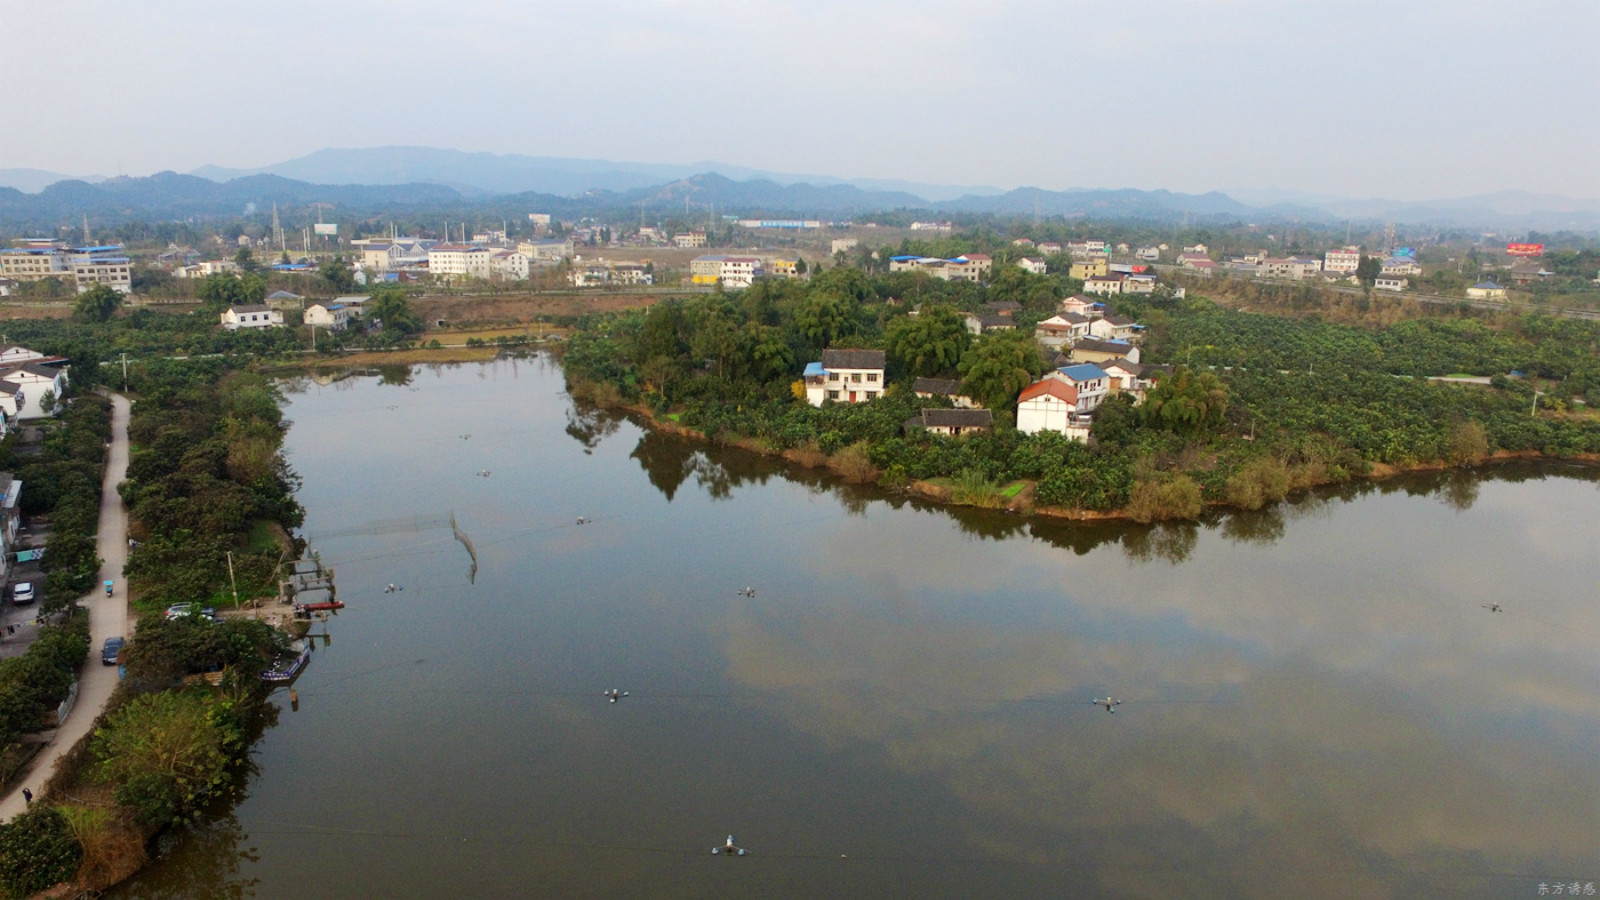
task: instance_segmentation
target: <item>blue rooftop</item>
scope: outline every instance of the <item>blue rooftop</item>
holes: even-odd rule
[[[803,377],[820,377],[826,375],[827,371],[823,367],[820,361],[815,362],[808,362],[803,372]]]
[[[1095,364],[1078,364],[1059,368],[1057,371],[1076,382],[1090,381],[1095,379],[1108,377],[1106,372]]]

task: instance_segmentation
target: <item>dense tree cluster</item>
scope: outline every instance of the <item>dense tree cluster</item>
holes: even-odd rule
[[[1557,456],[1600,451],[1600,423],[1591,417],[1530,416],[1531,386],[1503,376],[1492,389],[1430,383],[1417,375],[1525,373],[1559,381],[1542,396],[1542,406],[1564,408],[1600,386],[1600,325],[1542,315],[1503,324],[1450,317],[1414,317],[1376,328],[1232,311],[1202,299],[1175,300],[1169,295],[1120,299],[1119,310],[1149,324],[1146,360],[1179,362],[1139,408],[1116,396],[1096,411],[1092,448],[1048,434],[1024,436],[1008,427],[1017,392],[1043,370],[1030,325],[1052,313],[1062,295],[1060,281],[1000,265],[990,286],[945,283],[906,273],[873,277],[852,269],[829,269],[809,283],[765,283],[734,295],[709,295],[582,322],[564,361],[576,394],[643,404],[711,437],[842,461],[846,450],[867,461],[884,484],[934,479],[1034,482],[1035,503],[1097,510],[1124,509],[1141,520],[1196,516],[1203,501],[1257,507],[1299,487],[1363,475],[1375,463],[1470,462],[1496,450],[1532,450]],[[867,405],[809,407],[796,380],[801,366],[826,347],[876,347],[887,351],[889,387],[883,397]],[[932,401],[912,397],[909,384],[918,375],[961,378],[969,392],[999,412],[997,432],[954,441],[901,432],[901,422]],[[998,299],[1020,302],[1016,330],[971,336],[960,317]],[[951,248],[932,243],[914,250],[937,255]]]

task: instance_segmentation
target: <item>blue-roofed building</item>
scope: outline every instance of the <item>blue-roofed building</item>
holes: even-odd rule
[[[1061,367],[1050,373],[1046,374],[1045,378],[1056,378],[1074,386],[1077,391],[1077,400],[1076,413],[1081,414],[1091,412],[1103,402],[1110,390],[1110,375],[1097,365],[1081,363]]]

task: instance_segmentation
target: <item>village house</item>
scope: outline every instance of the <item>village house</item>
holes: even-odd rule
[[[1016,324],[1011,316],[996,313],[982,314],[967,312],[962,314],[967,330],[974,335],[979,335],[989,332],[1015,330]]]
[[[1133,396],[1136,404],[1143,402],[1146,390],[1150,384],[1149,376],[1165,371],[1162,367],[1144,365],[1120,358],[1098,365],[1108,375],[1110,394],[1128,393]]]
[[[0,409],[6,412],[8,419],[24,420],[49,417],[55,414],[57,405],[69,382],[64,366],[51,363],[62,358],[41,356],[38,360],[11,364],[0,368]],[[49,406],[45,405],[46,393],[53,399]]]
[[[1012,240],[1014,246],[1032,248],[1036,245],[1034,241],[1025,237]]]
[[[928,377],[916,377],[913,386],[913,393],[921,399],[943,398],[951,402],[954,407],[968,409],[981,408],[981,404],[964,392],[961,381],[957,379],[944,379]]]
[[[1122,293],[1123,282],[1128,276],[1122,273],[1109,274],[1092,276],[1084,281],[1084,290],[1088,293],[1100,295],[1113,295]]]
[[[1160,258],[1160,251],[1157,247],[1149,246],[1145,246],[1137,249],[1134,254],[1135,258],[1147,262],[1157,262]]]
[[[1137,346],[1125,341],[1102,340],[1090,338],[1079,341],[1073,345],[1068,355],[1074,363],[1097,363],[1106,362],[1118,358],[1125,358],[1134,362],[1139,361],[1141,351]]]
[[[339,331],[347,327],[351,318],[351,309],[342,303],[332,301],[311,303],[303,312],[303,324],[332,331]]]
[[[1060,243],[1051,241],[1037,243],[1036,249],[1042,254],[1049,255],[1060,254],[1065,250]]]
[[[707,243],[707,234],[703,231],[691,231],[673,234],[673,243],[675,247],[683,249],[697,249],[705,247]]]
[[[1381,275],[1376,278],[1373,287],[1378,290],[1397,292],[1407,290],[1409,283],[1409,279],[1399,275]]]
[[[228,330],[281,327],[285,324],[281,310],[265,305],[242,305],[230,306],[220,314],[221,326]]]
[[[1075,314],[1090,317],[1094,317],[1103,309],[1103,305],[1097,301],[1092,301],[1077,294],[1061,301],[1059,311],[1064,315],[1070,315]]]
[[[1154,275],[1143,273],[1128,274],[1123,280],[1122,287],[1122,294],[1149,294],[1154,292],[1158,282]]]
[[[1191,274],[1201,277],[1207,278],[1211,277],[1220,270],[1219,264],[1209,259],[1202,258],[1190,260],[1180,264],[1185,268],[1189,270]]]
[[[1087,336],[1091,320],[1085,316],[1072,314],[1059,314],[1037,323],[1035,330],[1035,338],[1042,346],[1057,350]]]
[[[1044,379],[1059,379],[1073,386],[1077,393],[1077,401],[1076,412],[1080,414],[1090,413],[1100,405],[1110,393],[1110,379],[1106,372],[1097,365],[1080,363],[1059,368],[1045,374]]]
[[[1491,281],[1485,281],[1468,288],[1466,292],[1467,296],[1472,299],[1497,299],[1502,300],[1506,298],[1506,289]]]
[[[1091,321],[1088,326],[1088,337],[1100,340],[1130,340],[1139,328],[1132,319],[1115,315],[1109,315]]]
[[[986,409],[954,409],[933,408],[921,410],[919,415],[908,419],[902,426],[908,432],[915,428],[921,428],[932,434],[953,437],[975,432],[987,432],[992,430],[992,412]]]
[[[1538,281],[1553,275],[1552,271],[1544,269],[1540,264],[1527,261],[1520,261],[1515,264],[1507,271],[1511,281],[1520,286]]]
[[[1017,260],[1017,265],[1026,271],[1032,274],[1043,275],[1047,273],[1048,267],[1044,261],[1025,257]]]
[[[1314,259],[1298,258],[1272,259],[1261,260],[1255,274],[1259,277],[1287,280],[1299,280],[1313,276],[1321,270],[1321,262]]]
[[[1422,270],[1415,260],[1409,257],[1397,256],[1386,260],[1382,263],[1381,274],[1386,275],[1419,276],[1422,274]]]
[[[1103,257],[1098,259],[1074,261],[1069,268],[1069,278],[1085,281],[1096,276],[1106,276],[1109,272],[1109,261]]]
[[[1081,442],[1087,442],[1090,429],[1088,423],[1079,421],[1077,417],[1078,391],[1070,382],[1057,378],[1047,377],[1030,385],[1020,393],[1017,406],[1017,429],[1024,434],[1034,434],[1044,431],[1054,431]]]
[[[877,398],[884,388],[885,351],[879,350],[853,349],[828,349],[823,351],[821,361],[807,363],[803,373],[808,402],[815,406],[821,406],[828,401],[853,403],[868,402]]]

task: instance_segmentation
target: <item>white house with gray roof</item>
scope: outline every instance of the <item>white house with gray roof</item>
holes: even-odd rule
[[[821,360],[807,364],[802,374],[808,402],[819,407],[828,401],[850,403],[870,402],[880,396],[885,386],[885,352],[881,350],[853,349],[829,349],[823,351]]]

